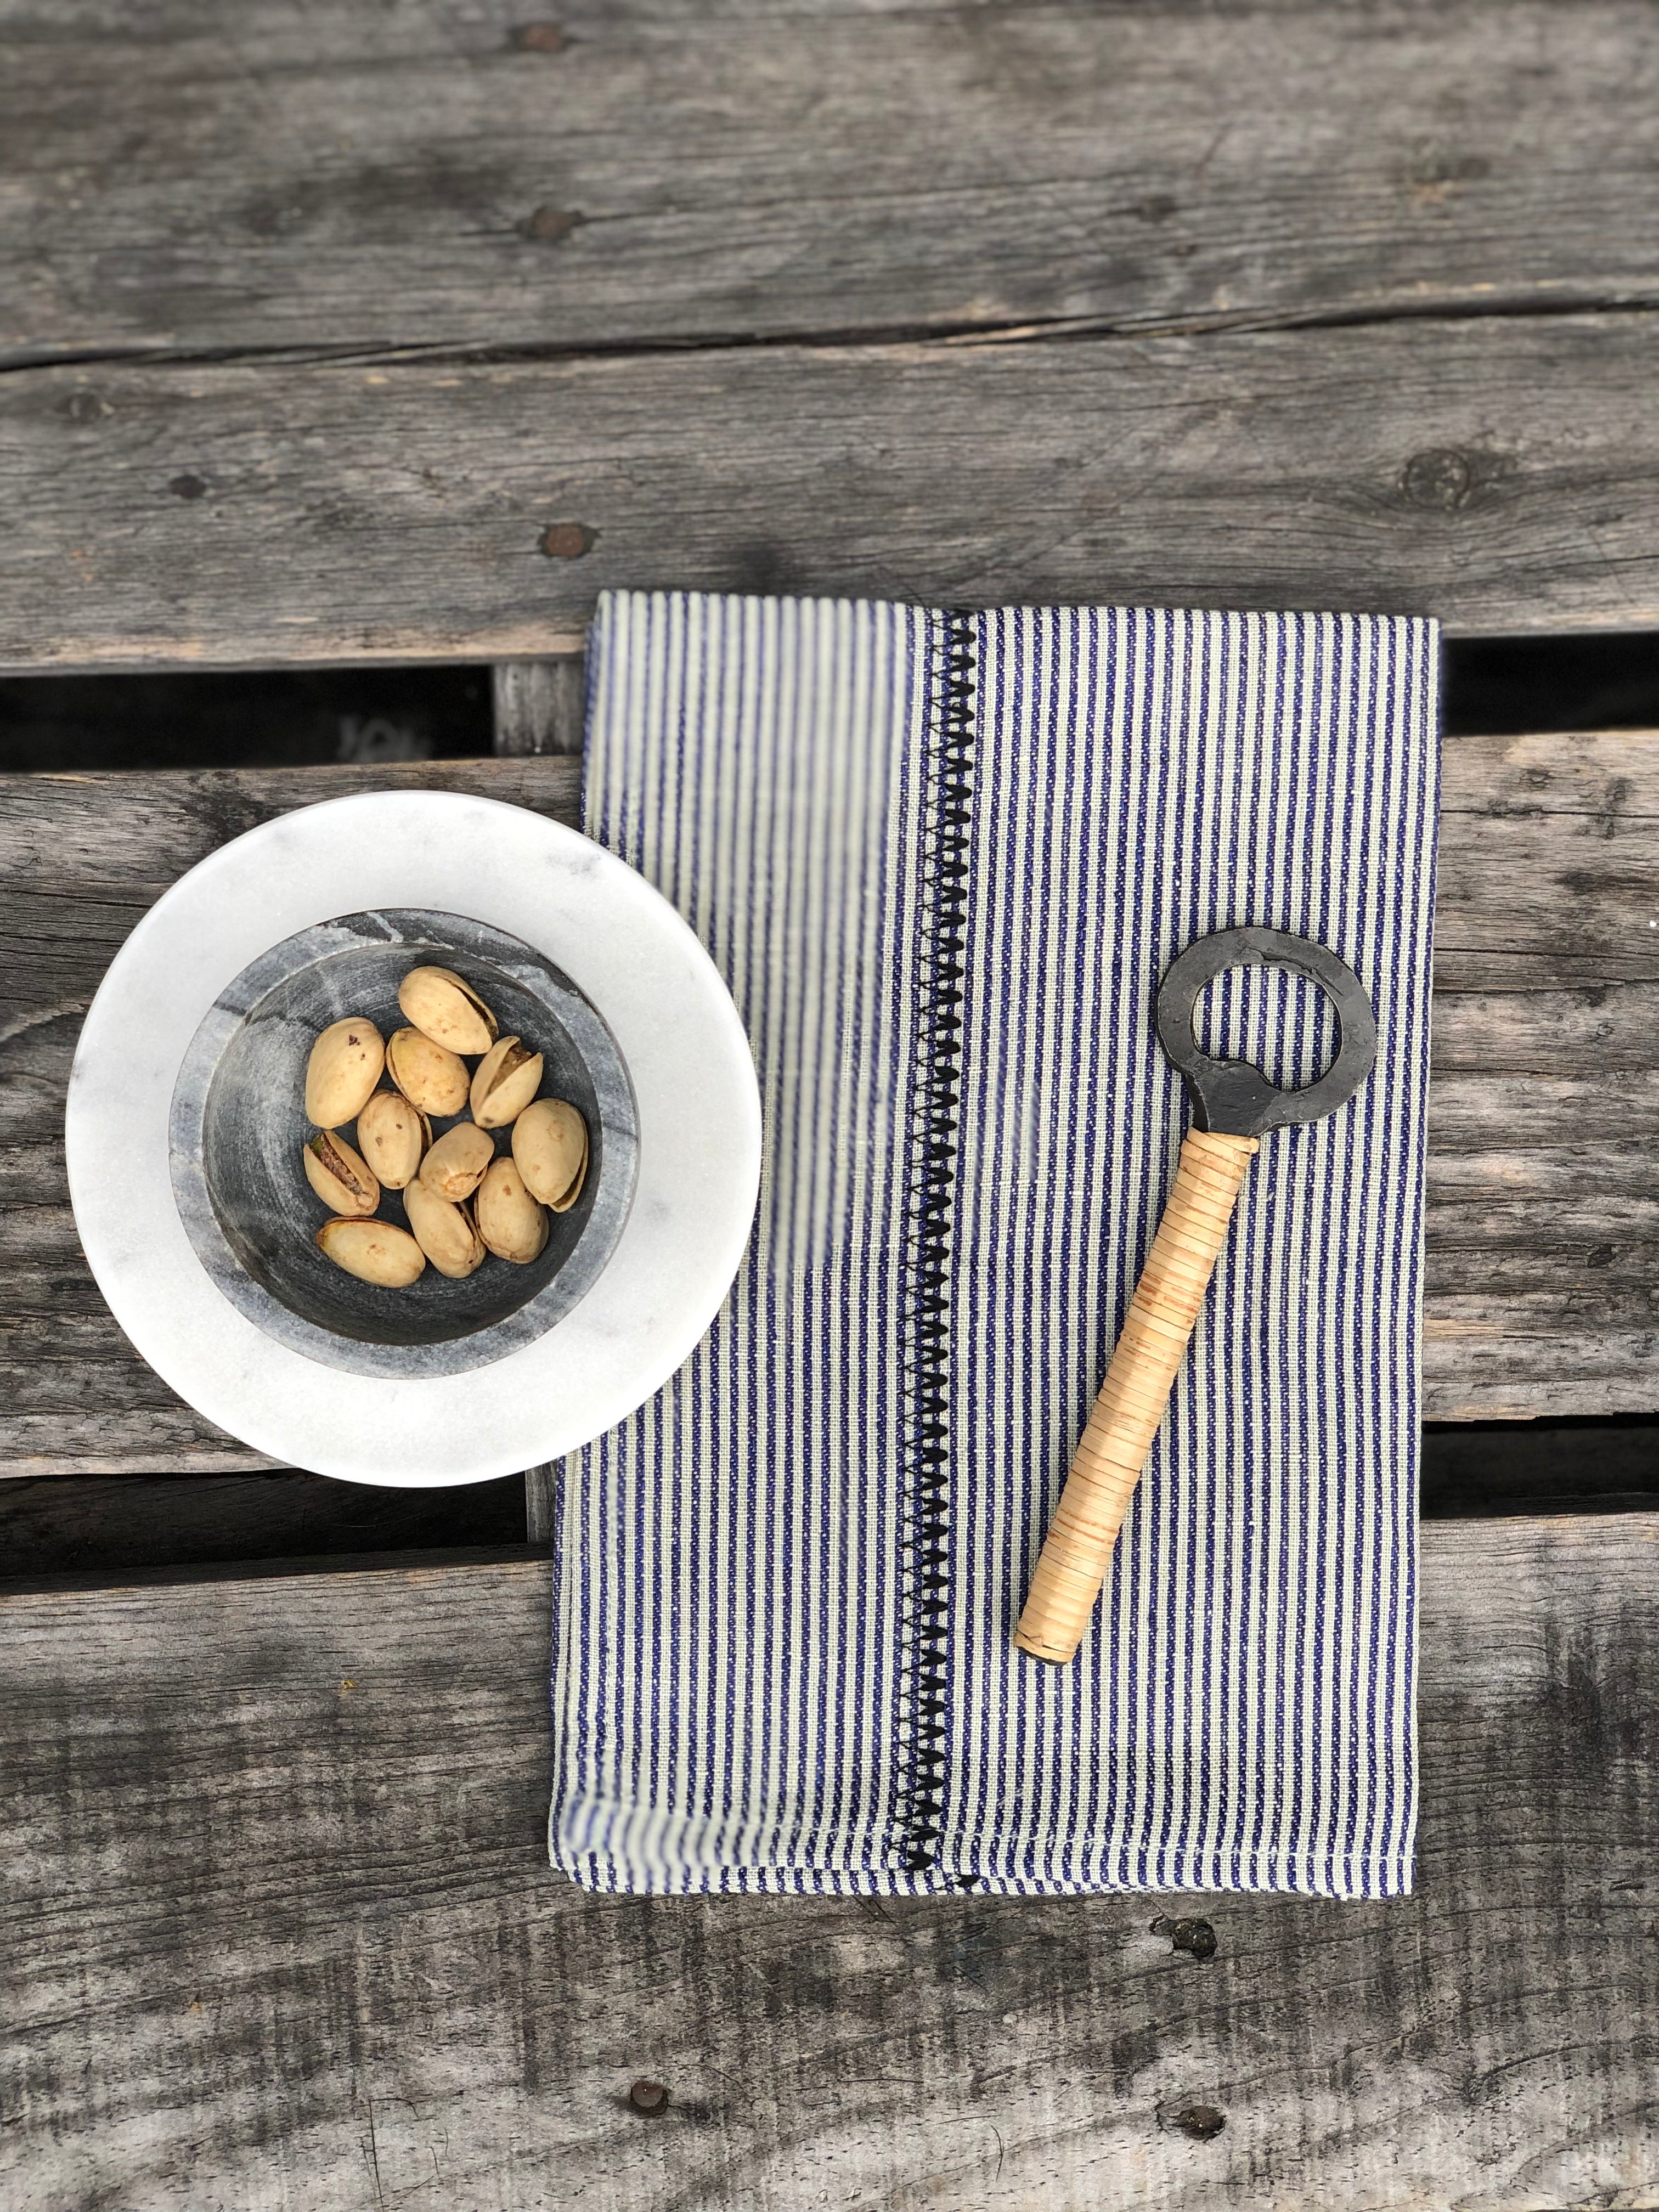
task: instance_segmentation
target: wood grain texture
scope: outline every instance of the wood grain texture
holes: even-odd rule
[[[80,3],[0,10],[0,142],[6,145],[7,216],[0,252],[0,362],[143,354],[639,346],[720,339],[1090,325],[1124,329],[1659,301],[1659,53],[1643,0],[1565,7],[1476,0],[1260,8],[999,6],[876,9],[841,0],[783,8],[562,6],[557,35],[526,38],[526,15],[506,1],[414,0],[387,18],[340,0],[252,0],[229,14],[179,0],[134,9]]]
[[[1441,1418],[1643,1411],[1659,1402],[1659,741],[1650,732],[1613,732],[1591,737],[1457,739],[1446,743],[1437,896],[1425,1347],[1429,1413]]]
[[[742,348],[441,368],[106,366],[20,371],[0,380],[0,665],[14,668],[538,657],[579,646],[599,589],[610,585],[870,594],[957,604],[1112,599],[1255,607],[1330,605],[1433,612],[1465,632],[1659,625],[1659,415],[1650,397],[1659,314],[1613,313],[1154,337]]]
[[[1425,1377],[1428,1416],[1455,1419],[1650,1410],[1659,1406],[1659,732],[1623,732],[1587,736],[1451,740],[1445,745],[1433,1046]],[[226,840],[279,811],[352,790],[389,787],[468,789],[577,820],[579,762],[507,759],[400,767],[0,779],[0,840],[3,841],[0,1082],[0,1466],[10,1474],[236,1469],[269,1464],[179,1404],[137,1356],[112,1322],[81,1258],[64,1182],[61,1106],[79,1023],[105,967],[141,912],[179,874]]]
[[[0,1601],[4,1962],[0,2195],[20,2212],[370,2208],[429,2201],[485,2212],[877,2204],[905,2208],[1370,2208],[1642,2207],[1659,2199],[1659,1947],[1655,1947],[1658,1519],[1447,1523],[1424,1530],[1419,1885],[1411,1899],[1371,1905],[1233,1897],[864,1901],[587,1898],[546,1868],[548,1570],[544,1563],[291,1577]],[[647,2121],[626,2100],[640,2075],[669,2086],[668,2112]]]
[[[539,661],[500,663],[492,671],[493,750],[500,757],[564,755],[580,757],[583,750],[586,718],[585,663],[581,655]]]

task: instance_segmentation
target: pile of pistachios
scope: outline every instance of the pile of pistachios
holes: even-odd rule
[[[314,1132],[306,1142],[302,1164],[311,1187],[332,1212],[314,1238],[325,1255],[356,1278],[386,1287],[405,1287],[419,1279],[428,1263],[453,1279],[471,1276],[489,1255],[524,1266],[540,1255],[550,1233],[548,1213],[567,1212],[579,1198],[589,1164],[589,1133],[580,1112],[565,1100],[538,1097],[544,1057],[516,1036],[501,1036],[495,1015],[463,977],[446,969],[422,965],[403,978],[398,1001],[407,1023],[386,1041],[367,1018],[350,1016],[330,1024],[315,1041],[307,1063],[304,1105]],[[408,1230],[377,1217],[386,1190],[401,1192]],[[459,1115],[471,1113],[434,1140],[431,1119]],[[511,1154],[496,1152],[495,1131],[511,1127]],[[356,1149],[337,1133],[355,1121]]]

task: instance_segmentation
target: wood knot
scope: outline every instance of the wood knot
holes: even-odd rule
[[[1419,508],[1455,513],[1465,506],[1474,483],[1474,471],[1467,455],[1454,448],[1431,448],[1411,457],[1401,473],[1401,488],[1408,503]]]
[[[61,403],[60,411],[66,419],[76,424],[86,424],[103,420],[113,411],[111,404],[96,390],[84,388],[72,392]]]
[[[195,473],[183,473],[170,480],[167,489],[173,496],[188,502],[197,501],[204,496],[210,487],[207,480]]]
[[[539,551],[547,557],[568,560],[584,557],[597,542],[599,533],[585,524],[574,521],[554,523],[544,529],[538,541]]]
[[[551,244],[562,241],[586,220],[580,211],[562,210],[543,204],[517,223],[516,229],[520,236],[532,242]]]
[[[647,2077],[641,2077],[632,2082],[628,2093],[628,2102],[636,2112],[647,2117],[658,2117],[666,2112],[671,2101],[671,2094],[666,2085]]]
[[[1174,1919],[1161,1915],[1151,1925],[1151,1933],[1170,1936],[1173,1951],[1188,1953],[1200,1962],[1214,1957],[1218,1941],[1212,1923],[1201,1917],[1184,1917]]]
[[[1195,2103],[1178,2108],[1170,2114],[1168,2125],[1197,2141],[1211,2141],[1222,2131],[1225,2124],[1225,2114],[1218,2109],[1207,2104]]]
[[[510,44],[514,50],[550,55],[561,52],[567,43],[566,33],[557,22],[543,21],[526,23],[514,27],[511,34]]]

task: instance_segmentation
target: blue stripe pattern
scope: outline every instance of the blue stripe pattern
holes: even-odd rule
[[[1437,769],[1437,630],[1423,619],[1092,609],[949,613],[898,605],[644,593],[606,595],[591,636],[586,828],[659,886],[710,949],[744,1019],[761,1083],[767,1152],[754,1240],[707,1340],[658,1398],[567,1464],[557,1515],[552,1858],[583,1884],[617,1891],[896,1892],[1222,1888],[1391,1896],[1411,1887],[1419,1285]],[[1188,1116],[1152,1027],[1161,971],[1194,937],[1250,921],[1318,938],[1358,969],[1379,1018],[1376,1069],[1337,1115],[1265,1139],[1079,1659],[1057,1669],[1015,1652],[1010,1638],[1042,1534],[1154,1230]],[[1301,1083],[1329,1062],[1336,1040],[1320,994],[1297,978],[1255,969],[1219,977],[1200,1009],[1203,1041]]]

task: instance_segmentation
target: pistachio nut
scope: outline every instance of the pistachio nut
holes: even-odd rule
[[[520,1114],[513,1127],[512,1152],[521,1177],[532,1195],[558,1213],[568,1210],[578,1199],[586,1177],[589,1152],[588,1133],[583,1117],[574,1106],[560,1099],[537,1099]]]
[[[473,1194],[495,1155],[491,1135],[471,1122],[461,1122],[438,1139],[422,1161],[419,1179],[436,1197],[456,1204]]]
[[[316,1233],[315,1242],[325,1256],[352,1275],[366,1282],[387,1287],[400,1288],[412,1284],[423,1272],[427,1261],[417,1242],[405,1231],[381,1220],[358,1218],[330,1219]]]
[[[317,1037],[309,1055],[305,1084],[305,1109],[307,1119],[319,1129],[332,1129],[354,1120],[377,1085],[386,1058],[386,1047],[375,1025],[360,1017],[349,1017],[331,1024]]]
[[[544,1056],[515,1036],[504,1036],[489,1049],[473,1074],[470,1093],[472,1118],[478,1126],[491,1129],[508,1125],[535,1097],[543,1075]]]
[[[408,1185],[404,1194],[404,1207],[415,1238],[434,1268],[447,1278],[462,1279],[471,1275],[484,1261],[487,1250],[466,1205],[457,1205],[436,1195],[418,1176]]]
[[[508,1261],[524,1265],[537,1258],[546,1243],[549,1232],[548,1216],[526,1188],[514,1162],[504,1155],[495,1159],[478,1188],[475,1202],[475,1215],[479,1233],[490,1252]]]
[[[303,1147],[303,1168],[313,1190],[337,1216],[367,1216],[375,1213],[380,1200],[380,1187],[375,1176],[356,1151],[331,1131],[315,1132]]]
[[[496,1018],[477,992],[460,975],[441,967],[423,966],[410,970],[399,987],[398,1003],[405,1018],[428,1038],[459,1054],[484,1054],[499,1035]]]
[[[460,1113],[467,1101],[470,1080],[467,1066],[454,1052],[430,1039],[416,1028],[406,1027],[395,1031],[386,1049],[386,1066],[398,1089],[410,1103],[427,1115],[445,1117]]]
[[[383,1188],[402,1189],[413,1180],[433,1138],[428,1116],[397,1091],[380,1091],[368,1100],[357,1116],[356,1131],[359,1146]]]

